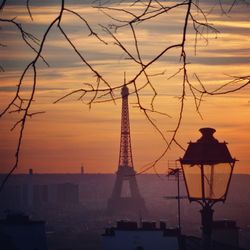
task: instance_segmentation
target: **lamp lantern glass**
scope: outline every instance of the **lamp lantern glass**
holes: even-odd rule
[[[227,142],[220,142],[212,136],[214,135],[215,129],[209,128],[204,128],[200,129],[202,136],[197,142],[190,142],[183,158],[180,159],[189,200],[192,201],[197,201],[206,204],[213,204],[218,201],[225,201],[227,194],[233,170],[234,166],[236,160],[232,158],[227,146]]]

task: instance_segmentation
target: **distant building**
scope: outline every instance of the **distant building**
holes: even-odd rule
[[[81,169],[80,173],[83,175],[85,173],[84,168],[83,164],[82,166],[81,164]]]
[[[33,206],[38,207],[43,205],[44,204],[48,203],[49,199],[48,198],[48,185],[44,185],[34,184],[32,188],[32,193],[33,195],[32,200]]]
[[[57,202],[61,203],[62,204],[78,204],[79,202],[79,188],[77,184],[67,183],[60,183],[62,184],[57,184]]]
[[[49,181],[45,178],[38,175],[32,174],[27,175],[22,175],[17,180],[7,183],[3,190],[0,194],[0,210],[3,211],[7,210],[16,211],[23,211],[26,213],[31,213],[35,210],[39,210],[45,208],[53,206],[67,207],[72,205],[73,206],[79,205],[79,184],[70,182],[66,180],[53,181]]]
[[[21,214],[9,214],[6,219],[0,221],[0,248],[4,250],[46,250],[47,246],[45,230],[45,221],[34,221],[29,219],[29,217]]]
[[[116,227],[108,228],[106,230],[104,235],[103,233],[103,239],[102,250],[156,250],[167,250],[165,249],[177,250],[181,249],[181,240],[180,235],[178,229],[167,229],[165,223],[163,222],[160,223],[159,227],[156,226],[156,222],[142,222],[140,227],[137,224],[137,222],[119,221]]]
[[[213,222],[212,240],[218,242],[226,244],[230,246],[237,247],[239,247],[239,229],[236,225],[236,222],[231,220],[218,220]]]

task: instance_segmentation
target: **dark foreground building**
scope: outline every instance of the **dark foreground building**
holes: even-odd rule
[[[167,228],[165,222],[159,222],[158,226],[156,222],[149,222],[147,221],[139,223],[130,221],[118,221],[116,227],[107,228],[103,235],[102,250],[168,250],[238,250],[245,250],[238,246],[238,230],[234,221],[214,221],[213,240],[209,249],[200,238],[192,236],[187,236],[180,233],[179,229],[175,228]]]
[[[47,246],[45,228],[45,221],[38,221],[30,220],[28,216],[21,214],[8,214],[6,219],[0,220],[0,249],[5,250],[47,250]]]

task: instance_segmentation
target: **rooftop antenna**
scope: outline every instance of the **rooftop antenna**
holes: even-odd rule
[[[177,181],[177,196],[167,196],[163,198],[170,200],[171,199],[175,199],[177,200],[178,216],[178,226],[181,233],[181,206],[180,201],[181,199],[185,199],[188,197],[186,196],[181,196],[180,193],[180,178],[182,174],[182,170],[180,166],[178,166],[178,161],[175,161],[175,163],[173,167],[170,167],[170,162],[168,162],[168,172],[167,177],[169,177],[174,176]]]

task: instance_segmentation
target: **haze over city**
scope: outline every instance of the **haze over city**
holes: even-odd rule
[[[20,162],[16,173],[25,173],[31,168],[40,173],[78,173],[82,163],[88,173],[114,173],[117,167],[120,133],[120,119],[121,101],[94,104],[91,108],[77,100],[77,95],[53,104],[59,98],[72,90],[83,87],[83,83],[93,81],[93,75],[82,63],[55,27],[51,31],[45,44],[43,55],[50,64],[49,68],[40,60],[37,71],[37,88],[32,108],[34,112],[46,111],[27,120],[20,156]],[[208,41],[198,38],[195,56],[193,30],[187,37],[188,70],[191,81],[197,81],[193,73],[198,75],[201,82],[211,90],[232,80],[232,76],[243,76],[249,74],[249,9],[236,4],[229,15],[223,15],[214,1],[205,1],[204,5],[208,13],[209,22],[221,33],[205,35]],[[177,136],[178,141],[185,149],[189,140],[194,141],[200,136],[198,129],[202,127],[213,127],[217,129],[216,136],[219,140],[228,142],[233,156],[239,159],[235,169],[235,173],[249,173],[249,143],[250,139],[249,130],[250,121],[249,98],[249,86],[240,91],[226,95],[205,97],[200,108],[202,119],[195,110],[194,101],[189,92],[187,95],[182,123]],[[91,36],[83,22],[69,12],[64,14],[62,24],[74,43],[94,67],[109,81],[115,85],[124,83],[124,72],[126,72],[126,80],[130,79],[137,69],[125,56],[99,24],[106,25],[112,21],[100,10],[78,1],[72,3],[65,2],[72,10],[77,10],[108,45]],[[149,69],[151,75],[164,72],[153,79],[158,95],[155,101],[155,106],[159,111],[167,113],[170,117],[154,114],[153,118],[169,139],[171,134],[166,132],[175,128],[180,107],[181,79],[178,75],[169,79],[179,68],[179,57],[180,51],[176,49],[167,54]],[[1,35],[3,42],[8,47],[1,47],[1,59],[4,70],[1,74],[1,111],[13,96],[21,73],[27,63],[34,57],[34,53],[25,45],[16,28],[8,24],[2,24]],[[129,101],[133,152],[136,172],[145,169],[145,165],[157,159],[166,147],[165,143],[140,110],[134,106],[136,96],[132,94]],[[166,16],[162,16],[151,22],[147,22],[137,29],[137,36],[143,59],[147,61],[168,44],[180,38],[179,32],[182,26],[182,8]],[[28,16],[26,6],[11,0],[4,12],[5,16],[14,17],[33,34],[40,38],[46,27],[59,10],[60,5],[49,2],[31,2],[33,22]],[[0,158],[1,172],[7,172],[13,164],[18,131],[18,129],[10,133],[10,129],[18,118],[17,114],[8,114],[0,120],[1,127]],[[166,172],[168,160],[176,160],[183,155],[183,151],[174,144],[171,149],[159,163],[156,170],[162,173]],[[134,54],[131,30],[127,29],[117,35]],[[142,99],[149,103],[152,93],[148,87],[140,92]],[[29,91],[31,79],[27,76],[22,92]],[[139,5],[134,8],[139,12],[142,7]],[[127,8],[129,3],[118,4]],[[120,17],[126,19],[125,13],[121,13]],[[121,94],[117,90],[116,97]]]

